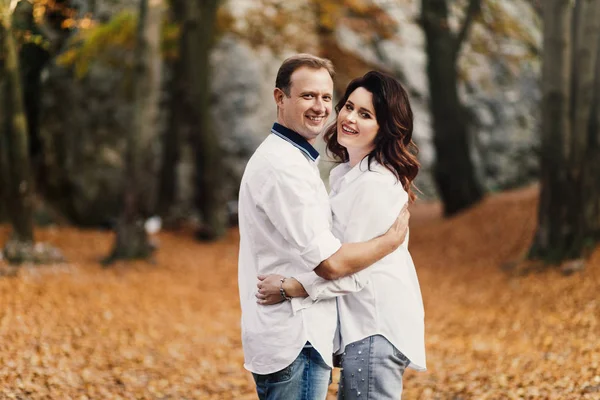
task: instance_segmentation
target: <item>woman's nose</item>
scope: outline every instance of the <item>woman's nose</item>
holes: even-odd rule
[[[350,111],[346,116],[346,120],[349,122],[351,122],[355,123],[356,121],[356,115],[354,111]]]

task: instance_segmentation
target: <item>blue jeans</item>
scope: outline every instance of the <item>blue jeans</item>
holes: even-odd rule
[[[313,347],[304,347],[301,352],[294,362],[282,370],[277,372],[266,375],[253,374],[256,385],[258,396],[260,400],[326,400],[328,387],[331,381],[331,369],[325,362],[319,353]]]
[[[351,400],[372,400],[397,399],[401,398],[403,374],[410,361],[384,337],[380,335],[374,335],[347,345],[341,358],[341,374],[338,395],[338,399]]]

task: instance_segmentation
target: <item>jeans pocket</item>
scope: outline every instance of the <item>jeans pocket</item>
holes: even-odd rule
[[[400,351],[394,346],[393,345],[394,351],[394,355],[398,360],[401,365],[405,368],[410,364],[410,360]]]
[[[294,362],[287,367],[279,371],[266,375],[266,381],[268,384],[284,382],[290,380],[292,376]]]

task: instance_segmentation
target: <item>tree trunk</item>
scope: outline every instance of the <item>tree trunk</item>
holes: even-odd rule
[[[160,89],[160,37],[162,6],[162,0],[141,0],[135,53],[134,84],[134,110],[133,125],[127,137],[127,155],[126,178],[123,213],[117,227],[115,246],[110,256],[105,261],[106,265],[118,259],[148,258],[153,250],[144,226],[145,220],[153,209],[153,200],[155,193],[155,186],[143,181],[144,171],[152,165],[153,146],[157,137],[157,123]]]
[[[600,0],[579,0],[576,10],[575,22],[575,35],[573,61],[573,103],[574,107],[571,114],[573,119],[572,126],[572,134],[570,146],[572,150],[571,160],[573,164],[573,178],[578,179],[586,152],[588,139],[587,131],[590,123],[590,115],[594,93],[595,69],[598,44],[600,37]]]
[[[173,64],[172,70],[176,74],[173,78],[170,98],[169,101],[169,115],[167,124],[167,128],[162,134],[162,152],[157,203],[157,213],[163,217],[168,218],[171,212],[171,208],[176,201],[178,190],[177,179],[177,165],[180,159],[181,133],[182,135],[181,121],[184,117],[181,112],[181,101],[182,97],[180,89],[173,87],[181,84],[180,70],[179,66],[180,60],[176,60]]]
[[[38,164],[35,160],[40,158],[41,154],[41,144],[39,136],[39,117],[41,106],[41,74],[44,67],[50,59],[50,53],[41,46],[30,40],[22,40],[19,51],[19,61],[25,114],[27,119],[30,154],[34,165]],[[24,37],[29,35],[49,41],[38,27],[34,18],[34,8],[32,3],[26,0],[20,0],[17,4],[13,16],[13,30]]]
[[[566,170],[568,158],[568,140],[570,133],[569,107],[570,99],[571,65],[571,36],[572,8],[569,0],[549,0],[543,4],[544,34],[542,80],[542,133],[541,156],[541,189],[538,228],[529,258],[541,258],[547,261],[559,261],[562,253],[566,251],[561,231],[564,224],[567,229],[570,225],[567,218],[568,194],[565,188],[569,188]]]
[[[595,60],[596,66],[594,76],[596,77],[592,83],[593,87],[593,95],[589,123],[587,130],[587,152],[584,162],[585,168],[583,174],[583,184],[582,197],[584,204],[580,216],[583,226],[583,247],[586,252],[596,246],[600,240],[600,27],[597,26],[596,35],[596,56]],[[597,4],[595,23],[600,22],[600,4]]]
[[[209,240],[216,239],[225,233],[227,220],[226,205],[222,199],[221,178],[223,169],[221,165],[222,159],[217,133],[212,130],[210,119],[210,88],[209,84],[210,70],[209,56],[212,43],[214,39],[214,32],[218,0],[191,0],[187,3],[189,7],[187,24],[190,30],[189,39],[185,44],[186,52],[190,57],[186,68],[189,81],[190,99],[195,111],[197,121],[194,144],[196,152],[196,199],[198,207],[202,214],[204,226],[198,233],[199,239]]]
[[[5,61],[5,53],[1,44],[0,46],[3,49],[0,52],[0,223],[7,221],[7,206],[9,199],[9,195],[8,190],[10,186],[8,158],[8,134],[9,130],[8,126],[9,122],[7,113],[9,104],[7,101],[8,88],[6,84]],[[4,26],[0,22],[0,44],[4,42]]]
[[[17,51],[10,21],[7,2],[3,0],[1,14],[3,29],[1,46],[4,60],[2,73],[4,77],[6,92],[4,92],[6,106],[4,110],[8,123],[2,136],[6,151],[5,155],[9,170],[10,181],[7,196],[8,202],[6,207],[13,227],[13,239],[19,242],[32,243],[34,238],[33,233],[33,200],[30,170],[27,124],[23,104],[23,98],[21,86]]]
[[[427,70],[429,81],[431,110],[433,119],[434,137],[434,145],[436,152],[436,160],[434,168],[434,176],[439,194],[443,202],[445,215],[450,216],[477,203],[483,197],[483,189],[476,176],[470,152],[469,131],[469,117],[458,97],[457,61],[462,42],[467,35],[473,15],[468,13],[463,26],[458,35],[452,33],[448,24],[448,7],[445,0],[422,0],[422,21],[427,43],[426,48],[428,60]],[[476,7],[478,2],[471,1],[469,8]]]
[[[187,56],[184,45],[188,40],[189,31],[188,26],[185,22],[186,16],[186,9],[185,0],[173,0],[171,3],[172,21],[178,23],[180,27],[179,49],[177,58],[170,63],[171,75],[168,118],[167,126],[162,135],[162,155],[160,171],[157,204],[157,213],[164,217],[168,217],[172,206],[175,202],[178,194],[177,175],[177,164],[180,158],[180,150],[182,134],[186,119],[186,113],[184,107],[186,96],[187,81],[185,71]]]
[[[574,14],[574,4],[568,0],[549,0],[543,3],[544,35],[542,82],[543,97],[542,110],[541,192],[538,216],[538,228],[529,255],[529,259],[540,259],[549,264],[558,264],[566,260],[582,258],[600,239],[600,208],[598,202],[600,191],[600,158],[598,138],[595,134],[598,109],[598,52],[600,37],[600,0],[579,0]]]
[[[570,167],[571,180],[577,183],[576,193],[580,196],[577,198],[580,209],[574,208],[569,209],[572,218],[577,224],[574,240],[571,250],[573,259],[584,256],[597,244],[600,237],[600,211],[597,207],[600,196],[600,154],[598,144],[592,134],[597,116],[592,113],[592,109],[596,107],[595,101],[598,95],[598,89],[596,83],[600,62],[598,58],[598,54],[600,47],[600,0],[580,0],[575,21],[577,26],[576,37],[576,45],[573,58],[577,60],[576,67],[573,71],[575,100],[574,104],[572,128]]]

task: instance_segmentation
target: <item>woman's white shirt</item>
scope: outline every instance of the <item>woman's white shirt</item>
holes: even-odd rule
[[[341,353],[347,344],[375,335],[383,335],[412,362],[409,367],[423,371],[426,367],[424,336],[424,311],[420,288],[414,264],[408,250],[408,234],[405,242],[395,251],[364,270],[350,276],[329,282],[312,273],[304,274],[296,277],[303,285],[310,296],[302,303],[305,308],[309,303],[337,297],[340,337],[337,353]],[[404,205],[408,202],[408,195],[392,173],[374,160],[369,164],[366,159],[352,168],[346,163],[339,165],[330,172],[330,200],[333,217],[333,234],[344,243],[363,242],[385,233],[395,221]]]

